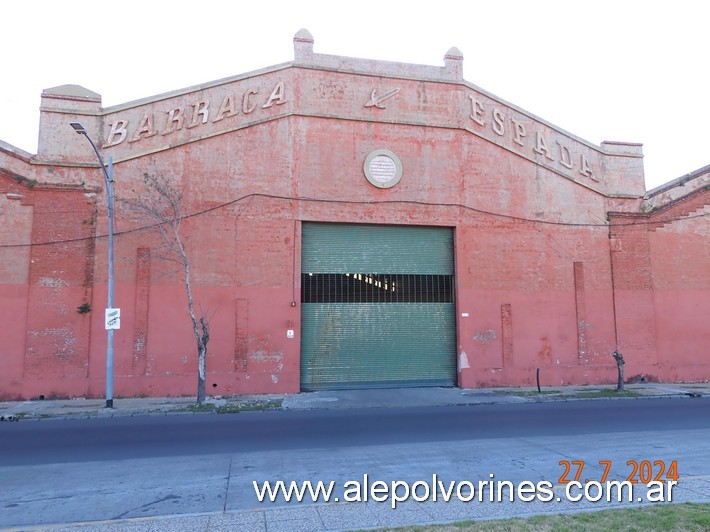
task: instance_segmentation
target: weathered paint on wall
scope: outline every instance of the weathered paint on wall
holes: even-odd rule
[[[102,178],[89,145],[67,125],[79,119],[114,162],[116,204],[115,301],[122,310],[121,329],[115,333],[115,395],[194,395],[196,387],[197,351],[186,309],[186,294],[179,267],[163,259],[162,241],[139,211],[122,201],[140,198],[143,174],[165,176],[185,197],[182,231],[189,252],[196,309],[210,319],[207,371],[207,393],[294,393],[300,391],[300,228],[303,221],[429,225],[454,227],[459,386],[466,387],[533,385],[539,368],[542,385],[616,383],[615,348],[625,355],[627,376],[664,380],[705,380],[710,378],[710,361],[707,357],[710,277],[708,206],[710,167],[658,191],[644,192],[641,145],[609,142],[596,147],[462,80],[460,51],[450,49],[443,68],[314,55],[310,35],[299,31],[294,41],[296,56],[292,63],[103,110],[99,95],[73,85],[48,89],[43,96],[39,154],[34,156],[0,145],[0,319],[6,324],[0,368],[0,398],[104,395],[106,338],[103,313],[107,298],[106,204]],[[363,164],[369,152],[387,148],[402,160],[402,181],[388,190],[372,186],[364,177]],[[90,305],[90,312],[77,312],[82,304]]]

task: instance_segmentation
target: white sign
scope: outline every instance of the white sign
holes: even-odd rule
[[[105,329],[107,330],[114,329],[112,330],[120,329],[120,308],[106,308],[105,311]]]
[[[393,187],[398,183],[402,176],[402,165],[400,160],[391,150],[379,149],[372,152],[365,158],[364,169],[365,176],[370,183],[376,187],[385,189]]]

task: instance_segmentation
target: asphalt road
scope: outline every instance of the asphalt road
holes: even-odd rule
[[[591,434],[636,431],[663,431],[710,428],[710,399],[676,400],[655,399],[623,401],[584,401],[530,404],[377,409],[243,412],[238,414],[125,417],[121,418],[32,421],[0,424],[0,454],[5,464],[24,465],[248,452],[337,447],[521,437]]]
[[[259,503],[251,483],[277,479],[337,481],[339,495],[345,482],[367,476],[385,481],[430,479],[435,472],[441,478],[464,480],[488,479],[491,475],[517,482],[545,480],[557,483],[563,471],[560,461],[585,461],[585,476],[598,480],[603,472],[599,461],[614,461],[610,478],[625,479],[630,473],[627,461],[677,462],[681,478],[689,478],[676,499],[697,500],[710,494],[710,399],[658,399],[647,399],[417,408],[244,412],[237,414],[178,415],[67,420],[42,420],[0,424],[0,527],[168,515],[287,507],[287,502]],[[461,507],[461,517],[488,517],[515,512],[512,508],[490,505]],[[431,519],[453,519],[455,506],[425,506]],[[351,510],[350,520],[362,513],[341,505],[317,510]],[[412,517],[425,507],[409,507]],[[282,529],[294,529],[288,522]],[[520,511],[530,512],[529,504]]]

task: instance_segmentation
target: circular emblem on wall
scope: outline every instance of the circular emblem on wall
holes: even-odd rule
[[[394,153],[389,150],[383,149],[372,151],[366,158],[364,164],[364,172],[367,179],[371,184],[379,188],[390,188],[397,184],[400,180],[402,175],[402,165],[400,160]]]

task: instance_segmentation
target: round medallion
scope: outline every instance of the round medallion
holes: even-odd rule
[[[383,149],[372,151],[366,158],[364,164],[364,172],[367,179],[371,184],[379,188],[390,188],[397,184],[401,178],[402,174],[402,165],[400,160],[394,153],[389,150]]]

